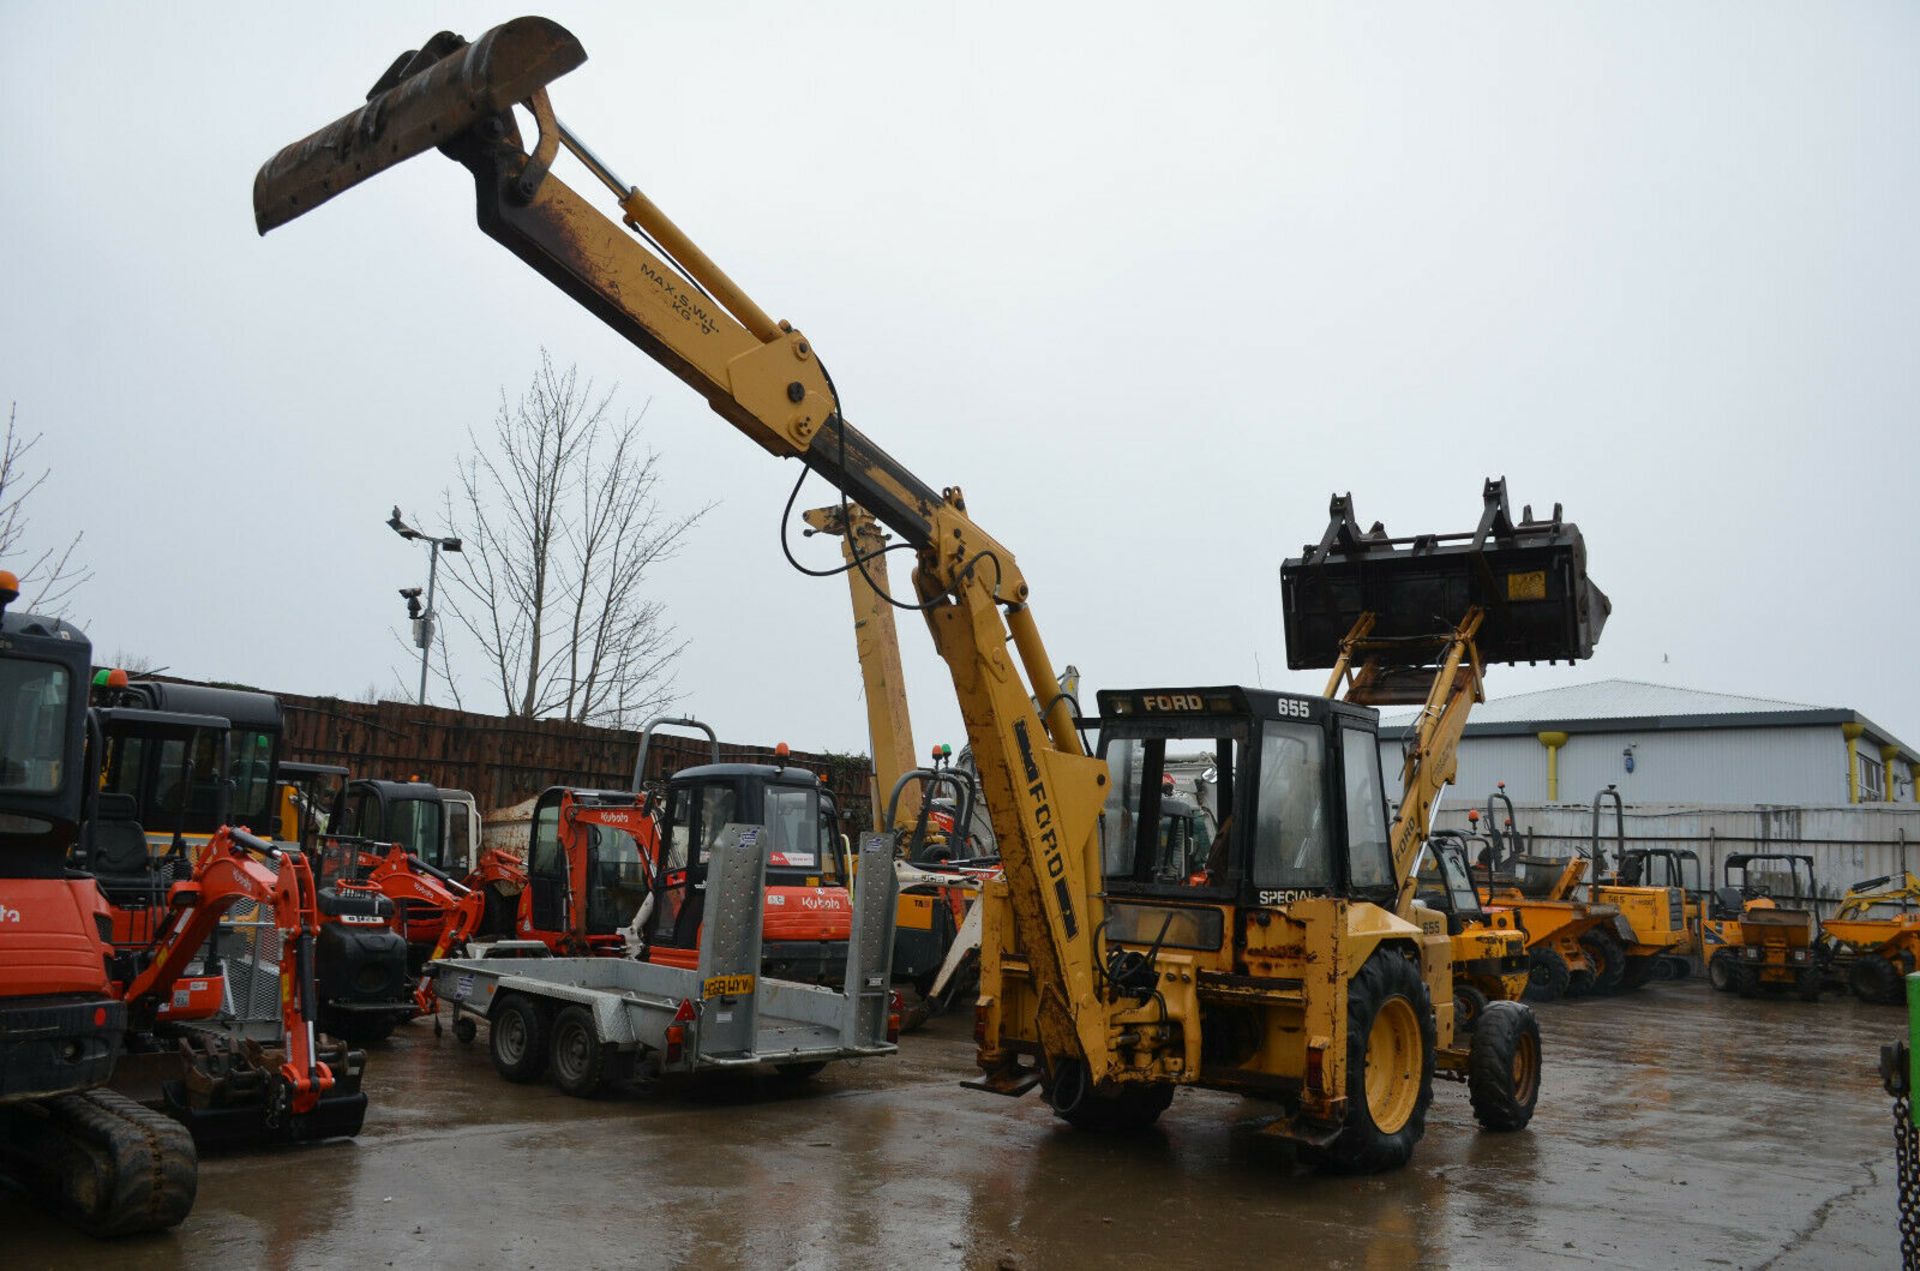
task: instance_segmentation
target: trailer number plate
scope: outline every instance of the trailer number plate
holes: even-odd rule
[[[1543,600],[1547,599],[1546,576],[1545,570],[1507,575],[1507,599],[1511,601],[1528,600]]]
[[[755,976],[751,974],[735,974],[709,977],[702,984],[702,997],[707,999],[748,995],[754,991]]]

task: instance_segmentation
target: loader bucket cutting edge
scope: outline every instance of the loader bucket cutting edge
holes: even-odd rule
[[[427,56],[446,48],[444,56],[369,97],[367,104],[283,149],[259,169],[254,185],[255,224],[262,235],[386,169],[458,137],[479,122],[531,97],[547,84],[584,63],[587,55],[578,40],[559,24],[540,17],[522,17],[495,27],[470,45],[444,31],[427,44]]]
[[[1507,505],[1504,479],[1486,482],[1481,525],[1472,532],[1393,539],[1376,526],[1360,532],[1348,497],[1334,496],[1331,523],[1320,544],[1283,563],[1281,577],[1284,628],[1290,669],[1329,668],[1337,663],[1343,641],[1363,613],[1376,615],[1369,641],[1432,639],[1446,635],[1476,605],[1485,611],[1475,644],[1486,663],[1574,661],[1590,657],[1610,611],[1610,601],[1587,575],[1584,541],[1576,524],[1561,521],[1557,504],[1550,520],[1513,519]]]

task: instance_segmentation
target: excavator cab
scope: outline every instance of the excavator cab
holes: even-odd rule
[[[570,802],[581,806],[636,808],[635,817],[643,817],[637,797],[629,792],[580,790],[554,786],[543,792],[535,806],[527,865],[528,885],[522,909],[521,935],[574,931],[572,905],[584,904],[584,934],[589,944],[624,943],[623,931],[633,925],[649,895],[651,865],[643,856],[640,841],[632,834],[603,824],[581,823],[575,827],[580,835],[576,845],[585,851],[584,862],[576,862],[563,839],[561,824],[563,805]],[[585,878],[585,894],[575,902],[576,879]]]
[[[650,955],[663,962],[696,956],[704,911],[707,860],[712,846],[727,824],[765,825],[769,839],[762,952],[766,975],[780,978],[828,983],[844,968],[851,911],[836,806],[820,778],[809,769],[781,764],[720,763],[697,766],[675,773],[669,784],[659,830],[662,858],[654,883],[655,901],[646,926]]]
[[[1099,828],[1104,877],[1111,896],[1257,905],[1283,904],[1312,895],[1338,895],[1391,905],[1395,890],[1373,710],[1334,701],[1238,687],[1100,692],[1100,750],[1111,774]],[[1219,821],[1211,841],[1173,863],[1166,850],[1167,816],[1191,806],[1167,790],[1168,758],[1206,753],[1216,774]],[[1132,920],[1117,918],[1115,935],[1123,940]]]
[[[1470,836],[1460,831],[1440,830],[1431,835],[1416,874],[1415,900],[1446,916],[1449,935],[1457,935],[1474,923],[1486,923],[1487,904],[1474,879],[1470,864]]]

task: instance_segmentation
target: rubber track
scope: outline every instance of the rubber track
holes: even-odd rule
[[[41,1167],[28,1182],[67,1219],[92,1236],[107,1238],[167,1229],[180,1223],[191,1210],[197,1189],[197,1153],[186,1127],[111,1090],[99,1089],[52,1098],[17,1113],[14,1122],[23,1139],[15,1146]]]

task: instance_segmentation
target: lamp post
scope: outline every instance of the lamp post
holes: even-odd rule
[[[426,542],[430,550],[429,580],[426,589],[424,608],[421,603],[419,587],[401,589],[400,593],[407,603],[414,630],[414,641],[421,650],[420,678],[417,701],[424,706],[429,663],[429,656],[434,636],[436,615],[433,606],[439,553],[443,550],[455,553],[462,552],[462,541],[457,537],[449,536],[439,537],[428,535],[406,524],[396,504],[386,524],[405,540]]]

